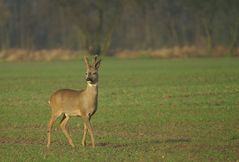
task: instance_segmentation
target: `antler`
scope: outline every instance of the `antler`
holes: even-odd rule
[[[94,67],[96,65],[97,61],[98,55],[95,55],[92,63]]]
[[[88,69],[89,67],[89,62],[88,57],[84,56],[84,61],[87,67]]]

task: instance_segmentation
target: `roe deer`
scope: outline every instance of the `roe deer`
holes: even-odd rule
[[[49,103],[52,110],[52,114],[48,124],[48,133],[47,131],[48,140],[47,147],[50,148],[51,133],[51,129],[53,124],[60,115],[63,114],[63,117],[60,123],[60,126],[70,145],[74,147],[73,141],[66,128],[66,125],[71,115],[72,116],[78,116],[83,119],[84,127],[82,142],[82,145],[85,146],[86,144],[86,135],[88,130],[91,137],[92,147],[95,147],[95,143],[93,133],[93,129],[90,122],[91,117],[95,113],[97,109],[98,87],[98,69],[100,65],[101,59],[97,61],[97,56],[95,56],[91,64],[89,64],[88,58],[84,57],[86,68],[86,78],[87,86],[85,90],[77,90],[65,89],[61,89],[55,92],[50,98]]]

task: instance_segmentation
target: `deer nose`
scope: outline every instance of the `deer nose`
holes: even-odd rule
[[[86,78],[86,81],[93,81],[89,78]]]

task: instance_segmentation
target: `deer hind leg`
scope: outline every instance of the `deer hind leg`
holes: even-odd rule
[[[91,125],[89,117],[84,117],[83,119],[84,123],[86,126],[89,132],[91,137],[92,146],[94,149],[95,145],[95,141],[94,138],[92,125]]]
[[[86,124],[84,123],[83,137],[82,140],[82,146],[85,146],[86,144],[86,137],[88,129],[87,128]]]
[[[47,147],[49,148],[50,147],[51,139],[51,130],[53,125],[56,120],[61,114],[57,115],[53,114],[52,115],[50,119],[48,124],[48,128],[47,132],[48,140]]]
[[[67,139],[69,144],[73,147],[75,147],[73,143],[72,139],[68,132],[66,128],[66,125],[70,117],[66,114],[65,113],[60,123],[60,126],[63,132]]]

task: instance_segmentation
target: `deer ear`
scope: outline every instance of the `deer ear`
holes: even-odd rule
[[[97,69],[97,71],[99,67],[101,62],[101,59],[99,60],[95,63],[95,69]]]
[[[88,57],[84,56],[84,61],[87,68],[89,68],[89,64]]]

